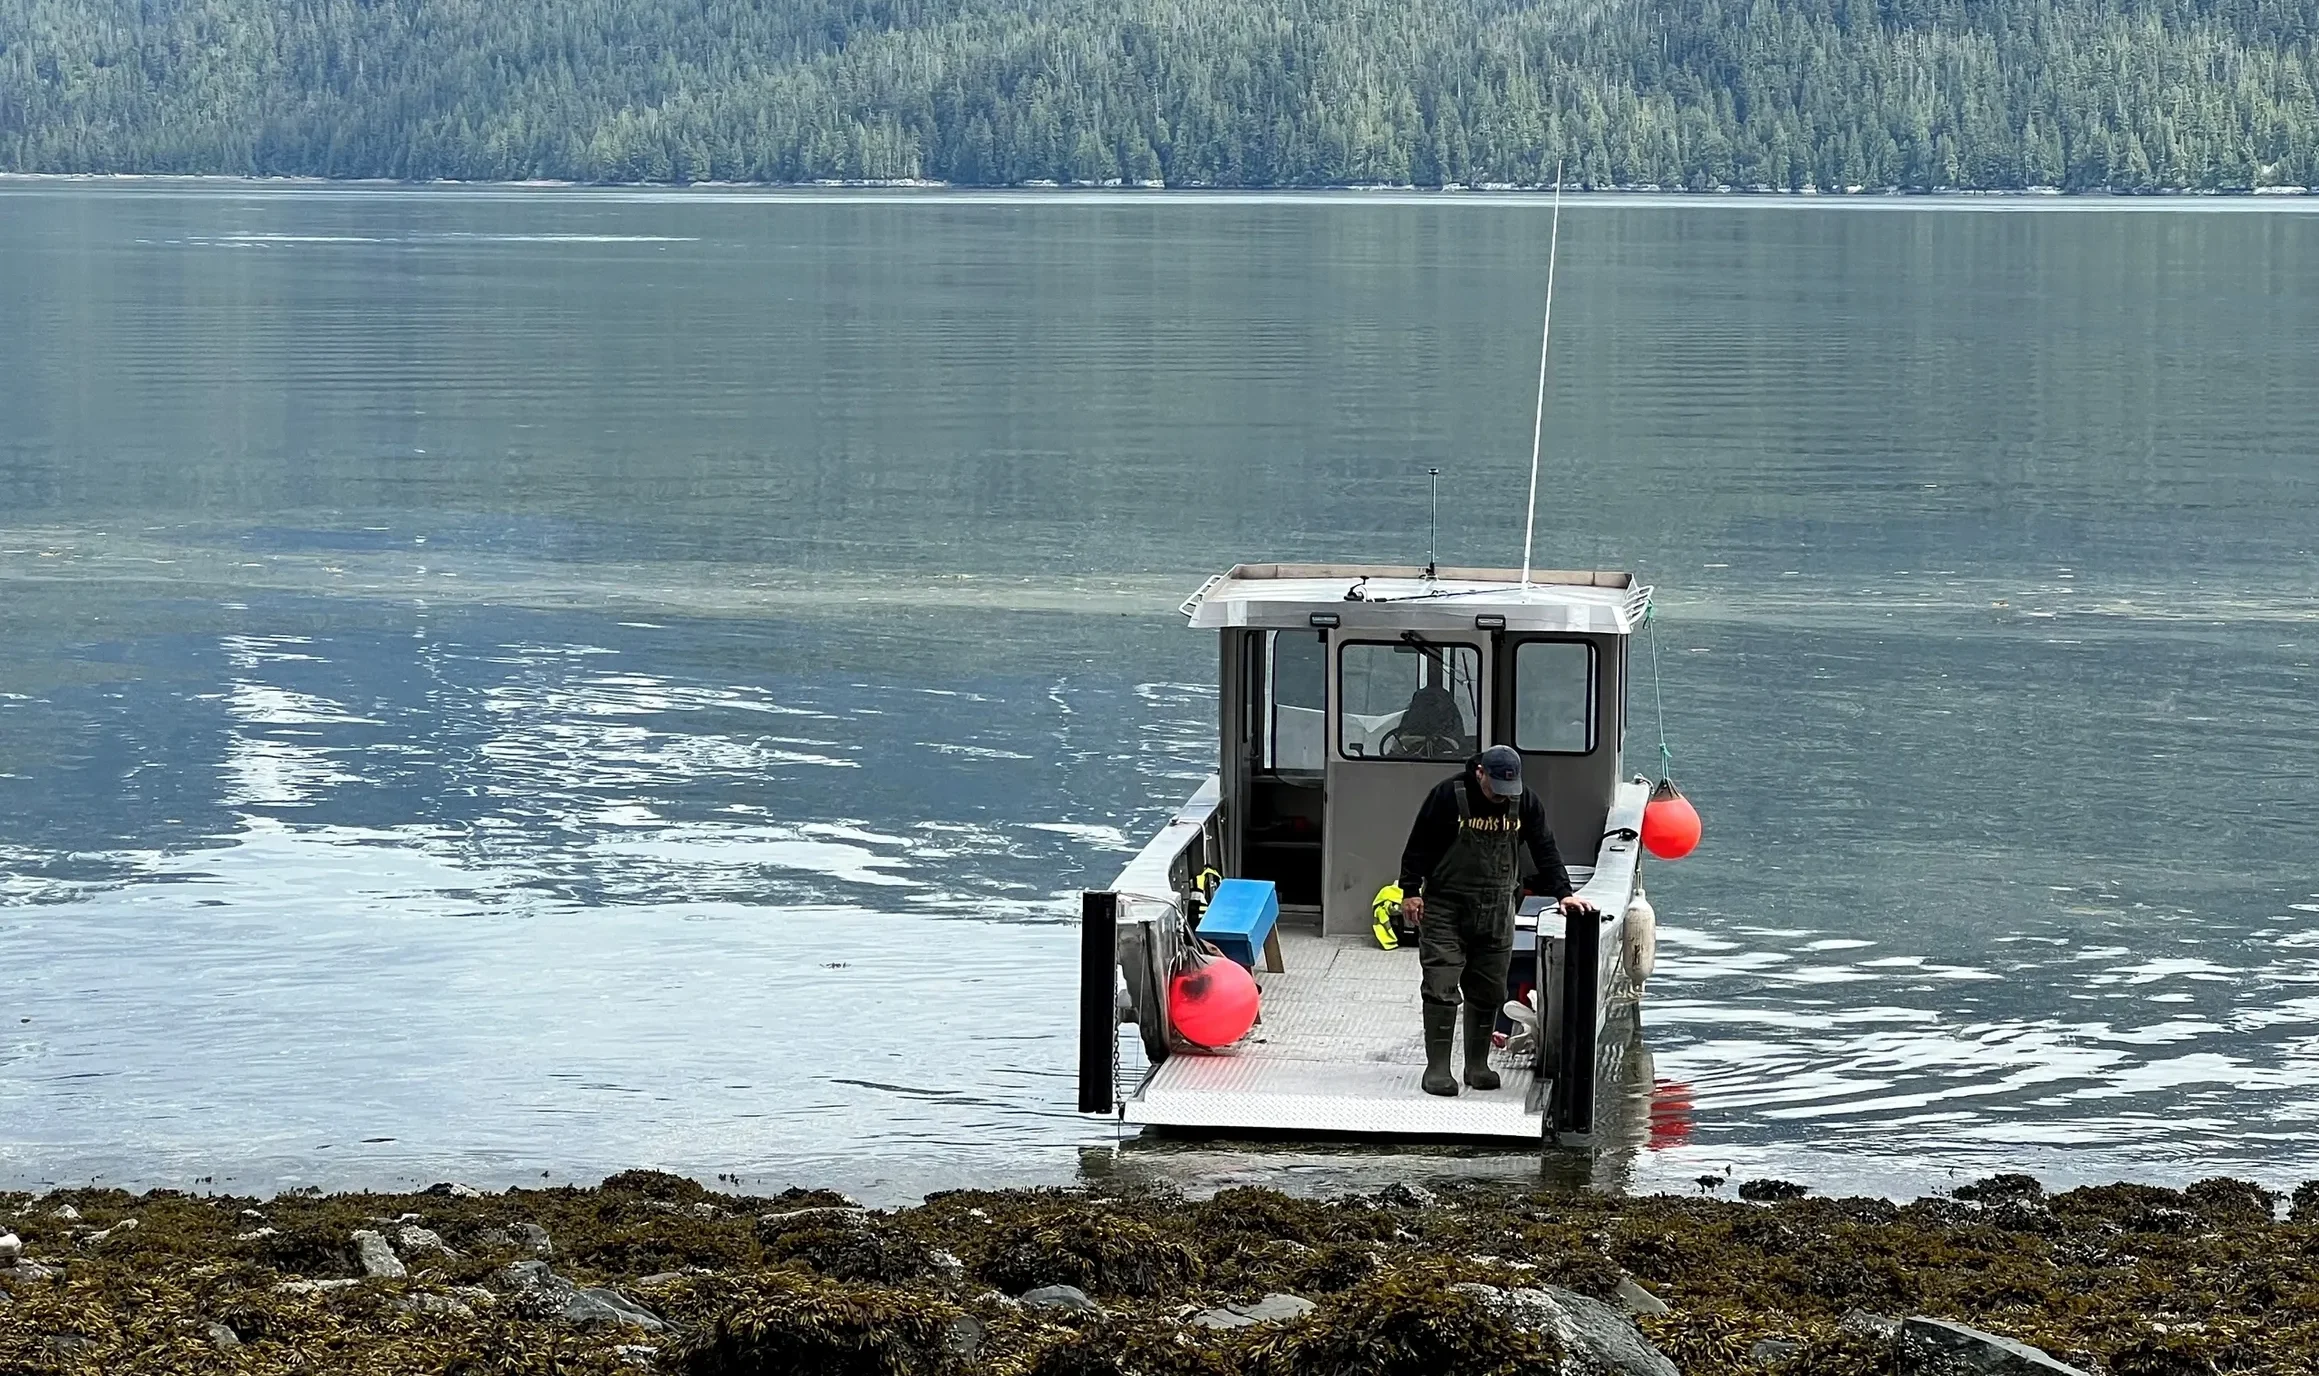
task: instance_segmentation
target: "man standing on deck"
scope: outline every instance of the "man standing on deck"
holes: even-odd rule
[[[1462,990],[1465,1012],[1465,1084],[1479,1091],[1496,1090],[1502,1081],[1488,1063],[1498,1008],[1505,998],[1514,932],[1518,886],[1555,898],[1564,912],[1591,913],[1594,905],[1576,896],[1549,830],[1541,801],[1523,786],[1520,754],[1503,745],[1490,747],[1468,761],[1465,772],[1436,786],[1420,807],[1399,867],[1405,917],[1418,923],[1426,1068],[1421,1085],[1429,1094],[1453,1096],[1460,1092],[1449,1067]],[[1537,865],[1527,880],[1521,880],[1520,853],[1525,846]]]

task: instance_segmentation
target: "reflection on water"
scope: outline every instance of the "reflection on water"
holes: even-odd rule
[[[1518,1147],[1507,1144],[1414,1143],[1388,1148],[1352,1140],[1300,1140],[1278,1136],[1225,1139],[1153,1131],[1083,1153],[1081,1169],[1085,1177],[1206,1194],[1234,1186],[1261,1185],[1307,1193],[1378,1189],[1396,1180],[1447,1178],[1522,1186],[1601,1191],[1671,1186],[1691,1136],[1695,1118],[1690,1085],[1661,1077],[1641,1023],[1629,1010],[1616,1014],[1606,1029],[1599,1063],[1595,1142],[1587,1149]]]
[[[0,296],[26,325],[0,341],[0,1179],[239,1186],[581,1178],[638,1162],[896,1198],[960,1183],[1064,1181],[1083,1171],[1319,1188],[1436,1172],[1680,1189],[1727,1172],[1898,1192],[2005,1167],[2069,1179],[2319,1174],[2319,824],[2309,808],[2319,725],[2310,358],[2319,355],[2319,215],[1579,207],[1564,228],[1570,352],[1558,345],[1546,520],[1553,562],[1632,565],[1665,590],[1656,644],[1678,773],[1707,816],[1703,852],[1650,873],[1661,961],[1593,1157],[1135,1140],[1072,1114],[1076,888],[1103,880],[1213,764],[1212,650],[1170,614],[1200,576],[1239,557],[1410,557],[1422,535],[1425,463],[1443,463],[1444,558],[1501,560],[1516,545],[1535,344],[1536,216],[1409,202],[786,198],[170,192],[0,187]]]

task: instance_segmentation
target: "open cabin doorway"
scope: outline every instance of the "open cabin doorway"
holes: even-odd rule
[[[1282,906],[1318,909],[1322,893],[1325,792],[1327,639],[1324,630],[1235,632],[1242,669],[1239,707],[1243,725],[1239,763],[1245,781],[1239,818],[1239,875],[1274,882]]]

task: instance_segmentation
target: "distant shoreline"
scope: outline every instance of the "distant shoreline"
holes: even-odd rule
[[[487,181],[156,173],[0,173],[0,186],[57,187],[69,186],[351,192],[551,193],[629,195],[767,196],[804,199],[864,196],[890,201],[992,199],[1031,202],[1323,202],[1389,204],[1532,204],[1553,199],[1552,185],[1413,186],[1347,185],[1247,187],[1044,183],[988,185],[919,180],[779,182],[585,182],[542,179]],[[1799,191],[1730,187],[1701,191],[1637,186],[1589,189],[1565,188],[1561,197],[1570,205],[1819,205],[1891,208],[2048,208],[2105,209],[2263,208],[2319,212],[2319,188],[2283,186],[2233,190],[2069,191],[2058,188],[1914,190],[1894,187]]]

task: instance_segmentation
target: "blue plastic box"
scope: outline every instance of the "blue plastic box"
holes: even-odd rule
[[[1245,879],[1224,879],[1219,884],[1199,923],[1198,935],[1250,970],[1256,967],[1257,956],[1273,932],[1280,911],[1274,882]]]

